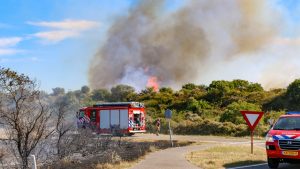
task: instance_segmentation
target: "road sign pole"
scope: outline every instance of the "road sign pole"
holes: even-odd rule
[[[173,146],[172,133],[170,122],[170,119],[168,119],[169,131],[170,137],[170,141],[172,148]]]
[[[251,154],[253,154],[253,131],[251,131]]]
[[[169,128],[170,140],[171,146],[173,147],[172,132],[170,123],[172,115],[172,111],[168,109],[165,111],[165,118],[167,119]]]
[[[240,111],[244,118],[248,126],[249,126],[251,138],[251,154],[253,154],[253,132],[255,128],[259,122],[262,117],[264,113],[263,112],[249,111]]]

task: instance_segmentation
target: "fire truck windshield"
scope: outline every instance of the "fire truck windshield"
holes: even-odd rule
[[[284,118],[280,118],[273,128],[275,130],[300,130],[300,117],[282,117]]]

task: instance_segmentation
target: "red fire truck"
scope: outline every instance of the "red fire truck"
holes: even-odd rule
[[[85,107],[81,108],[77,114],[77,124],[79,128],[84,128],[88,127],[100,134],[126,135],[132,135],[136,133],[146,132],[145,113],[145,108],[143,103],[137,102],[114,102],[110,103],[103,103],[97,104],[91,107]]]
[[[279,163],[285,162],[292,163],[296,162],[299,163],[300,161],[300,112],[287,112],[286,115],[282,115],[269,131],[266,137],[266,149],[268,160],[269,169],[270,168],[276,168],[278,167]]]

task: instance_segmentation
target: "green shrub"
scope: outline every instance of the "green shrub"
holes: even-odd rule
[[[268,120],[273,119],[275,122],[281,115],[285,114],[285,111],[269,111],[271,112],[267,112],[264,114],[264,118],[263,120],[264,124],[269,125]]]
[[[220,120],[222,122],[231,122],[238,125],[239,124],[245,124],[245,122],[241,113],[240,114],[240,110],[246,110],[259,111],[261,110],[259,106],[255,104],[249,103],[242,101],[240,102],[235,102],[227,106],[227,107],[224,113],[221,115]]]
[[[249,136],[250,134],[248,127],[246,124],[241,124],[237,125],[230,122],[223,122],[225,123],[209,120],[203,120],[195,123],[187,120],[182,122],[180,122],[175,128],[173,125],[173,131],[175,134],[190,135],[209,135],[230,136]],[[264,136],[268,128],[267,126],[263,125],[259,125],[255,131],[255,135]]]

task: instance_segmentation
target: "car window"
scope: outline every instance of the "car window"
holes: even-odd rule
[[[284,118],[280,118],[276,124],[275,124],[273,129],[276,130],[300,130],[300,117],[282,117]]]

